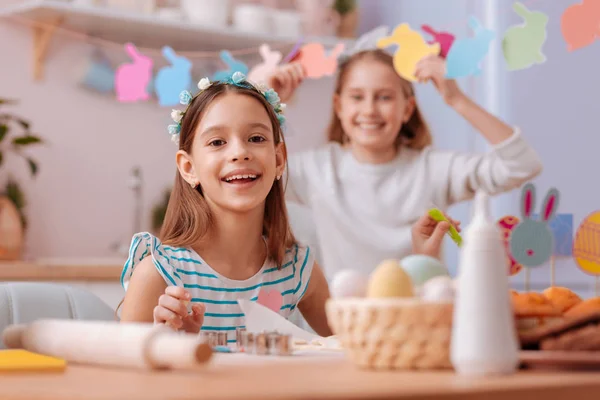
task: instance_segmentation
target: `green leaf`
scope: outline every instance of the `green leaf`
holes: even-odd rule
[[[17,102],[16,100],[8,99],[4,99],[0,98],[0,104],[9,104],[13,105],[18,103]]]
[[[28,121],[21,119],[17,119],[17,121],[25,130],[29,130],[30,126],[30,123]]]
[[[27,161],[29,165],[32,176],[36,176],[37,173],[39,169],[38,164],[33,160],[29,158],[27,158]]]
[[[12,141],[14,145],[24,146],[30,144],[41,143],[42,141],[40,138],[32,135],[28,135],[26,136],[18,137],[13,139]]]
[[[25,196],[17,182],[11,180],[7,183],[6,190],[6,194],[9,199],[14,203],[17,209],[22,210],[25,206]]]
[[[2,141],[8,132],[9,128],[8,129],[8,125],[4,124],[2,125],[0,125],[0,142]]]

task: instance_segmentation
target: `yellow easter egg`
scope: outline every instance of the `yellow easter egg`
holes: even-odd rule
[[[397,260],[385,260],[373,271],[368,282],[367,293],[367,297],[373,298],[396,297],[411,297],[414,295],[412,282],[409,276],[400,266]]]

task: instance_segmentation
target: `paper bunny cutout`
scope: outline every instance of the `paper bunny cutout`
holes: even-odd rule
[[[580,3],[572,5],[566,9],[561,18],[561,29],[563,36],[567,43],[568,51],[573,51],[587,46],[591,44],[597,39],[600,34],[600,1],[596,0],[584,0]]]
[[[148,84],[152,79],[152,72],[153,62],[150,58],[140,54],[132,43],[125,43],[125,50],[133,62],[121,65],[117,70],[115,74],[115,89],[118,101],[123,102],[135,102],[141,100],[148,100],[150,96],[147,91]]]
[[[408,24],[404,23],[394,29],[391,36],[384,37],[378,40],[377,47],[384,48],[393,45],[399,45],[395,53],[393,59],[394,68],[401,77],[410,81],[415,81],[417,80],[414,74],[416,68],[416,64],[423,58],[428,55],[437,55],[440,51],[440,45],[436,43],[430,46],[417,31],[412,30]]]
[[[223,50],[220,54],[221,60],[227,65],[228,69],[224,70],[218,71],[213,75],[213,81],[223,81],[228,79],[232,74],[236,72],[240,72],[244,74],[244,75],[248,75],[248,68],[246,64],[236,59],[232,56],[230,52]]]
[[[542,51],[542,49],[547,37],[547,25],[550,18],[542,12],[530,11],[522,4],[517,2],[512,6],[516,13],[524,19],[524,24],[519,26],[509,28],[506,32],[502,44],[504,56],[509,70],[513,71],[527,68],[534,64],[540,64],[545,62],[546,58]]]
[[[250,82],[257,83],[264,83],[267,77],[272,71],[276,69],[282,58],[281,52],[276,51],[272,51],[267,44],[262,44],[259,49],[259,53],[262,55],[263,62],[258,64],[249,71],[248,78]]]
[[[192,83],[192,79],[191,72],[192,64],[187,58],[177,55],[171,47],[164,47],[162,50],[163,56],[172,64],[161,69],[158,73],[155,80],[155,89],[161,106],[172,106],[180,104],[179,95],[183,90],[190,90]]]
[[[431,26],[427,25],[422,25],[421,29],[433,37],[433,40],[427,42],[430,44],[439,43],[441,49],[440,54],[441,57],[446,58],[449,51],[453,44],[455,40],[455,36],[449,33],[445,32],[439,32],[434,30]]]
[[[511,254],[516,261],[526,267],[534,267],[539,266],[548,261],[552,254],[553,248],[553,233],[548,223],[554,216],[559,204],[559,193],[557,189],[553,188],[548,191],[544,200],[542,207],[541,220],[532,220],[532,215],[535,202],[535,187],[532,183],[527,183],[522,190],[521,203],[521,221],[513,230],[511,235],[510,244]]]
[[[324,76],[328,76],[333,75],[337,68],[337,59],[344,49],[345,45],[342,43],[337,44],[327,56],[323,45],[319,43],[309,43],[302,47],[296,60],[304,67],[307,78],[320,78]]]
[[[455,40],[447,56],[447,69],[446,78],[451,79],[463,77],[471,75],[479,75],[481,71],[480,64],[485,57],[489,50],[490,45],[495,35],[493,31],[483,27],[475,17],[471,16],[469,19],[469,25],[476,35],[472,38],[460,39]]]

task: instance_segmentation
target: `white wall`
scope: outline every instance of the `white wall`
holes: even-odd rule
[[[128,245],[132,234],[134,202],[132,193],[128,187],[130,170],[137,165],[141,166],[145,181],[143,192],[143,229],[150,229],[150,209],[162,196],[163,189],[171,184],[175,175],[174,155],[175,149],[166,132],[171,108],[160,108],[156,103],[120,104],[114,99],[79,87],[78,80],[91,49],[86,43],[57,36],[50,46],[44,81],[32,81],[32,34],[25,27],[0,21],[0,54],[4,55],[0,64],[0,97],[17,98],[21,103],[14,110],[31,120],[34,130],[49,143],[30,152],[40,163],[40,173],[36,180],[29,180],[26,163],[12,156],[0,170],[0,183],[4,182],[9,172],[20,178],[27,195],[30,226],[27,235],[27,256],[32,257],[103,257],[115,255],[110,247],[117,240]],[[324,142],[324,128],[329,120],[332,86],[331,78],[307,83],[300,89],[296,101],[290,104],[287,112],[290,128],[288,143],[291,152]],[[124,52],[109,49],[106,55],[120,63],[126,61]]]

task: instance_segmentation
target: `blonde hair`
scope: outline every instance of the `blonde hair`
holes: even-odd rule
[[[420,150],[432,144],[432,137],[428,126],[416,103],[415,108],[411,116],[407,122],[403,124],[397,137],[396,144],[398,147],[405,146],[412,149]],[[348,75],[352,67],[361,61],[370,61],[383,63],[393,69],[393,57],[382,50],[366,50],[353,55],[340,64],[335,87],[335,94],[340,95]],[[331,120],[328,129],[328,140],[331,142],[337,142],[344,145],[349,139],[344,131],[340,120],[334,108]],[[402,78],[401,79],[402,91],[406,98],[415,98],[415,93],[412,83]]]
[[[174,186],[169,200],[160,235],[161,240],[164,244],[176,247],[188,247],[194,244],[207,233],[214,221],[214,217],[203,195],[201,185],[194,189],[177,172]],[[196,128],[206,107],[221,95],[231,92],[251,97],[260,102],[266,110],[272,125],[275,145],[283,143],[284,156],[287,161],[287,156],[281,128],[276,114],[273,108],[259,91],[252,86],[242,87],[235,85],[223,83],[217,83],[212,85],[197,96],[189,107],[181,123],[180,141],[179,149],[191,153]],[[283,182],[276,180],[266,198],[263,226],[263,233],[266,239],[268,258],[279,267],[283,264],[284,252],[295,244],[296,240],[291,230],[284,198]]]

